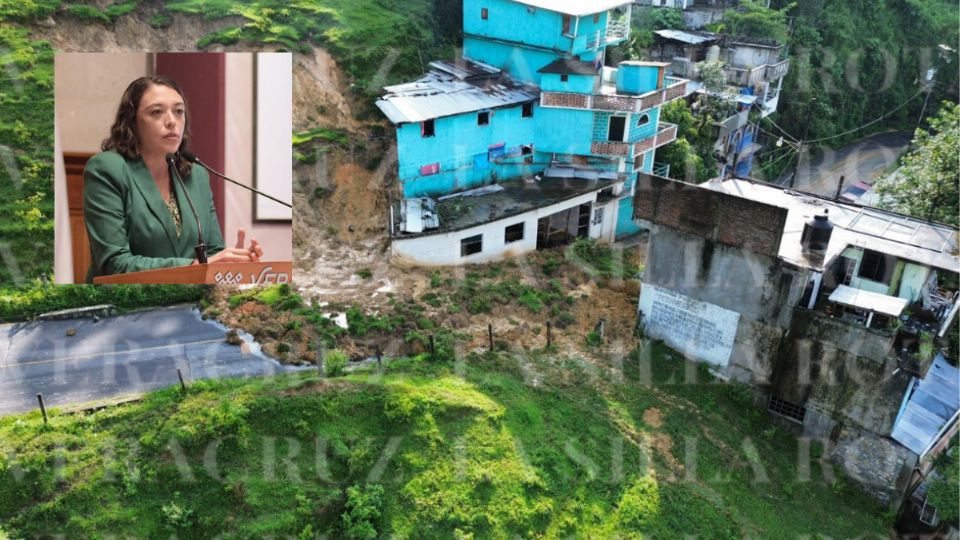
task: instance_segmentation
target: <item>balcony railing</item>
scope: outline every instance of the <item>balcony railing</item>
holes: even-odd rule
[[[668,163],[655,162],[652,171],[655,176],[668,177],[669,175],[671,165]]]
[[[750,68],[740,68],[728,66],[724,68],[727,78],[727,83],[736,86],[753,86],[763,81],[764,74],[766,69],[766,65]]]
[[[753,86],[762,82],[768,82],[775,81],[785,76],[789,69],[790,60],[786,59],[775,64],[766,64],[750,68],[743,68],[728,66],[724,68],[727,78],[728,84],[739,86]]]
[[[676,125],[663,122],[659,122],[657,131],[654,135],[633,143],[612,141],[593,141],[591,144],[591,154],[605,156],[628,157],[634,157],[643,153],[672,142],[676,139],[677,131]]]
[[[767,81],[775,81],[785,76],[789,70],[790,60],[786,59],[778,63],[771,65],[766,65],[764,77]]]
[[[608,141],[593,141],[591,144],[591,154],[605,156],[615,156],[626,157],[631,155],[631,143]]]
[[[681,79],[672,79],[673,82],[664,88],[651,91],[641,95],[611,94],[583,94],[556,92],[542,92],[540,105],[544,107],[569,108],[639,113],[661,104],[685,96],[687,80]]]
[[[623,40],[627,38],[629,33],[629,25],[626,17],[617,19],[612,18],[608,14],[608,19],[606,31],[606,41],[610,42]]]
[[[633,153],[634,157],[643,153],[670,143],[676,140],[677,130],[677,126],[669,123],[660,122],[656,133],[652,136],[635,143]]]

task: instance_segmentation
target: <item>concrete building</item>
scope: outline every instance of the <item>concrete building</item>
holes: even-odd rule
[[[754,120],[776,113],[784,78],[789,71],[790,60],[786,56],[784,45],[773,40],[724,35],[703,31],[660,30],[654,33],[655,44],[649,51],[650,59],[669,63],[668,74],[689,79],[687,90],[691,98],[707,91],[701,84],[700,70],[704,62],[722,62],[728,88],[726,94],[730,103],[728,115],[717,124],[718,134],[715,148],[717,156],[723,156],[718,174],[722,177],[728,173],[743,177],[751,175],[754,154],[762,148],[759,139],[759,129]],[[750,112],[756,113],[752,122]]]
[[[464,0],[464,58],[430,63],[431,71],[415,82],[388,87],[377,105],[396,126],[401,200],[391,210],[392,251],[395,258],[412,264],[455,265],[494,260],[586,236],[614,240],[640,231],[632,216],[633,183],[638,173],[653,171],[655,149],[676,139],[676,126],[658,121],[662,103],[684,97],[686,81],[666,76],[667,63],[627,62],[607,66],[607,48],[629,38],[630,1],[600,0],[587,3],[568,0]]]
[[[938,447],[956,431],[960,398],[957,387],[958,372],[933,346],[957,317],[959,265],[956,228],[741,179],[714,181],[698,186],[642,175],[636,188],[635,217],[651,227],[650,246],[638,307],[645,332],[698,361],[708,363],[720,377],[753,384],[764,406],[804,435],[827,441],[828,455],[871,495],[888,504],[899,503],[916,486],[915,468],[925,468]]]

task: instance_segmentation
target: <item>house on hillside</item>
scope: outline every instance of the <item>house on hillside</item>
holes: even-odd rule
[[[691,29],[700,29],[709,24],[723,21],[725,10],[736,8],[740,4],[739,0],[635,0],[635,4],[642,9],[655,8],[673,8],[683,10],[683,19],[685,27]]]
[[[646,335],[663,340],[696,361],[708,363],[721,377],[753,384],[768,411],[794,426],[806,436],[827,441],[828,455],[872,496],[886,503],[898,503],[917,486],[916,470],[929,470],[931,458],[956,431],[960,398],[958,372],[935,347],[958,317],[960,270],[956,228],[743,179],[716,180],[697,186],[646,175],[637,180],[634,216],[651,228],[648,258],[638,308]]]
[[[453,265],[485,262],[567,242],[578,237],[600,238],[612,241],[640,231],[632,216],[634,182],[638,173],[653,172],[656,148],[675,140],[676,126],[658,121],[661,104],[685,96],[686,81],[668,76],[666,63],[625,62],[608,66],[607,48],[629,39],[630,0],[464,0],[464,46],[462,59],[430,62],[430,71],[417,81],[388,87],[376,105],[397,128],[399,199],[391,208],[391,251],[396,260],[421,265]]]
[[[668,74],[689,79],[687,90],[691,97],[707,91],[700,82],[700,68],[705,61],[722,63],[729,95],[732,96],[728,115],[717,123],[718,133],[715,147],[716,153],[721,159],[720,176],[726,176],[726,172],[743,177],[751,175],[754,155],[763,147],[759,142],[759,131],[756,121],[777,111],[781,89],[790,64],[783,44],[773,40],[724,35],[703,31],[659,30],[654,33],[655,44],[648,51],[651,59],[669,64]]]

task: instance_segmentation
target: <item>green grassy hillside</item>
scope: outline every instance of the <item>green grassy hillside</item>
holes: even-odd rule
[[[385,374],[362,372],[324,381],[309,373],[261,380],[195,383],[184,396],[175,388],[148,395],[143,401],[85,414],[54,413],[47,428],[37,413],[0,419],[0,527],[13,538],[62,534],[69,538],[91,538],[117,533],[124,537],[239,538],[287,535],[304,539],[327,533],[333,538],[676,538],[684,534],[705,538],[884,537],[885,523],[876,507],[844,482],[827,483],[819,463],[812,462],[807,480],[798,472],[797,441],[749,403],[749,393],[741,386],[720,384],[657,343],[628,358],[623,371],[539,352],[520,357],[504,353],[469,356],[462,364],[435,362],[426,357],[390,363]]]

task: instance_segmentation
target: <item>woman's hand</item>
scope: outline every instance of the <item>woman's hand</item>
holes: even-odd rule
[[[237,242],[234,248],[227,248],[220,252],[208,258],[208,263],[223,262],[259,262],[263,252],[255,238],[251,238],[249,247],[244,248],[245,234],[244,228],[239,228],[237,236]]]

